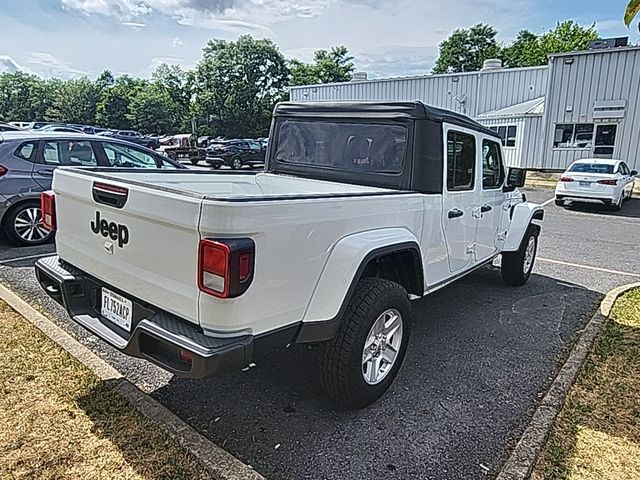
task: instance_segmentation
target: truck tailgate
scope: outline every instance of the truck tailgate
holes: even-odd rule
[[[122,291],[192,322],[198,323],[197,257],[199,238],[198,227],[202,198],[195,194],[182,194],[172,190],[150,189],[138,184],[120,183],[111,179],[104,180],[78,172],[57,170],[54,177],[53,188],[56,195],[57,227],[57,250],[61,259]]]

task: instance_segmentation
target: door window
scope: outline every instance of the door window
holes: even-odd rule
[[[53,166],[94,166],[97,164],[96,157],[90,142],[86,141],[67,140],[61,141],[53,141],[45,142],[43,150],[43,160],[45,164]]]
[[[104,142],[102,146],[110,166],[124,168],[159,168],[155,157],[150,154],[132,147],[120,144]]]
[[[482,164],[483,172],[483,189],[489,189],[497,188],[502,185],[504,176],[500,146],[495,142],[484,139],[483,142],[483,160]]]
[[[449,131],[447,135],[447,187],[449,191],[458,191],[473,190],[474,186],[476,154],[475,136],[453,131]]]
[[[598,125],[596,129],[594,155],[606,158],[612,158],[614,151],[615,141],[617,130],[617,125]]]

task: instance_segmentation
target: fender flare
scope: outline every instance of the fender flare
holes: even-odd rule
[[[415,263],[419,263],[420,284],[424,289],[424,272],[419,242],[411,232],[403,228],[389,228],[352,234],[339,240],[331,250],[306,309],[297,339],[298,343],[318,342],[331,339],[337,330],[349,301],[368,264],[376,258],[394,253],[411,251]]]
[[[528,202],[518,204],[513,207],[510,213],[511,221],[507,235],[502,250],[504,252],[513,252],[518,250],[529,226],[535,220],[543,221],[544,217],[544,208],[540,205]]]

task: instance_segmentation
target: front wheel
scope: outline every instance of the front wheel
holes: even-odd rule
[[[242,161],[240,157],[234,157],[232,160],[231,164],[231,168],[235,170],[238,170],[242,168]]]
[[[199,162],[199,158],[191,158],[190,161],[193,166],[197,166]]]
[[[338,403],[348,408],[364,408],[379,399],[392,384],[400,369],[406,352],[410,333],[411,319],[411,305],[407,293],[403,287],[394,282],[379,278],[365,278],[358,283],[337,333],[333,339],[322,344],[320,351],[320,378],[325,391]]]
[[[518,286],[524,285],[528,280],[532,272],[536,256],[539,232],[539,227],[534,225],[530,225],[517,252],[507,252],[502,254],[501,272],[503,280],[507,285]]]

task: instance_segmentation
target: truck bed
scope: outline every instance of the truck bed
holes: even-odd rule
[[[200,171],[118,171],[99,169],[57,169],[52,186],[56,196],[57,224],[57,251],[62,260],[127,295],[176,315],[214,334],[259,334],[284,324],[293,324],[303,319],[316,282],[335,244],[346,235],[388,227],[401,228],[420,238],[423,222],[424,196],[414,192],[362,186],[264,173],[223,173]],[[199,241],[205,239],[251,238],[256,244],[255,277],[247,293],[231,301],[223,301],[200,292],[197,284]],[[95,188],[126,188],[126,201],[120,208],[97,201]],[[126,245],[115,235],[109,236],[110,227],[115,233],[127,228]],[[97,223],[104,223],[104,230],[97,229]]]
[[[264,173],[224,172],[226,173],[195,170],[173,171],[116,170],[112,169],[91,168],[74,171],[80,173],[85,172],[93,177],[152,188],[194,196],[204,199],[226,201],[252,201],[307,197],[350,196],[390,194],[398,194],[397,190],[364,186]]]

